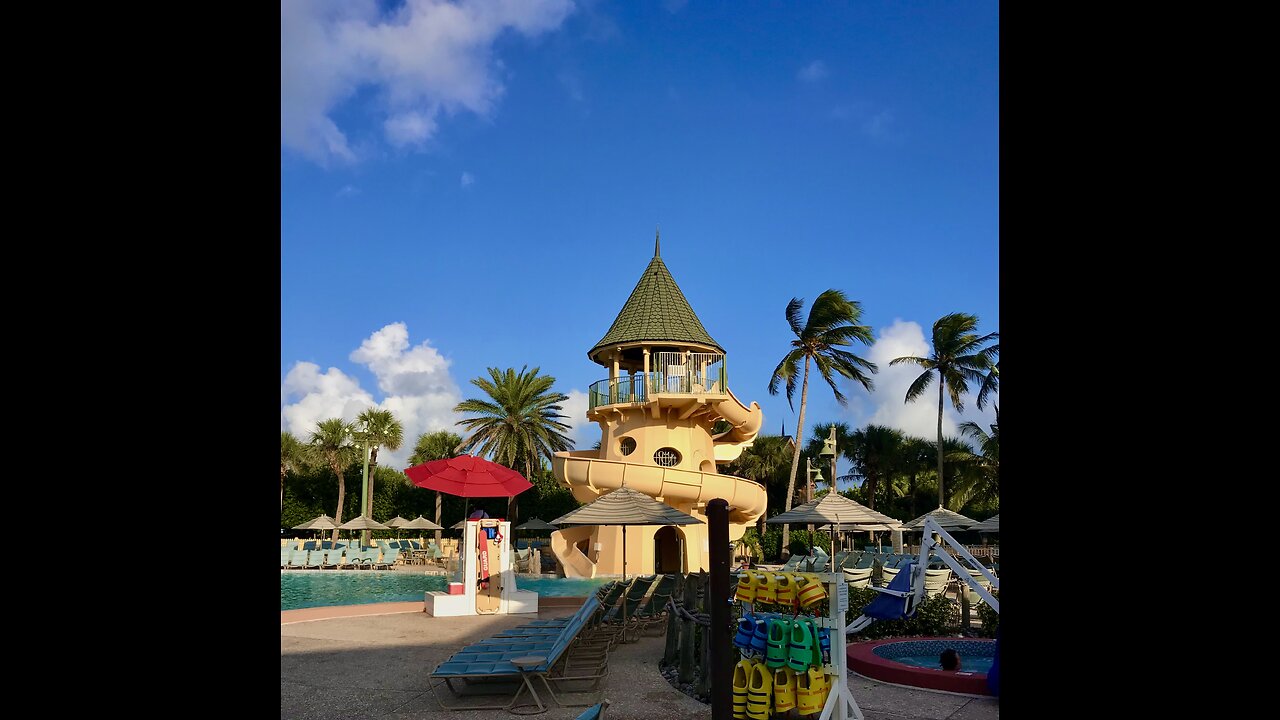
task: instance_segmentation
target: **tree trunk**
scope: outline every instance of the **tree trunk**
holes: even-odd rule
[[[434,522],[439,526],[442,518],[442,493],[438,491],[436,495],[435,504],[435,517]],[[442,541],[442,530],[435,530],[435,541],[438,548]]]
[[[878,479],[873,476],[869,475],[867,479],[868,490],[867,495],[868,505],[868,509],[875,510],[875,501],[876,491],[878,488]]]
[[[944,393],[945,379],[940,368],[939,373],[939,406],[937,428],[937,444],[938,478],[939,507],[943,506],[944,491],[943,470],[943,434],[942,427],[944,404]]]
[[[283,498],[284,486],[286,474],[286,468],[282,463],[281,467],[280,486],[280,502],[281,514],[283,509]]]
[[[372,520],[373,514],[374,484],[374,480],[377,463],[378,446],[374,446],[371,450],[371,454],[368,471],[366,505],[368,512],[368,517]],[[362,535],[362,541],[366,544],[370,544],[371,531],[365,531]]]
[[[345,488],[344,479],[341,470],[335,462],[332,467],[336,474],[338,479],[339,489],[337,505],[337,509],[335,515],[335,525],[342,525],[342,514],[345,497]],[[339,538],[339,530],[335,527],[331,538],[335,543]]]
[[[797,427],[794,450],[787,495],[785,502],[785,511],[789,511],[792,506],[792,500],[795,490],[795,484],[802,444],[804,418],[805,418],[810,357],[806,354],[802,387],[802,398]],[[783,523],[781,558],[785,561],[789,556],[789,524]],[[806,487],[808,482],[806,477]]]
[[[910,476],[909,484],[910,504],[910,517],[917,517],[916,510],[916,500],[915,496],[917,472],[913,470]]]

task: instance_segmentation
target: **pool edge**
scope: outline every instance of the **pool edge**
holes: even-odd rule
[[[891,661],[874,654],[874,649],[882,645],[901,642],[927,641],[986,640],[979,638],[958,638],[942,636],[924,637],[898,637],[848,644],[846,651],[849,669],[866,678],[911,688],[939,691],[956,694],[986,697],[994,697],[987,687],[987,675],[983,673],[961,673],[930,668],[918,668]]]

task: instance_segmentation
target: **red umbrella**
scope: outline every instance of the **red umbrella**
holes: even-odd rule
[[[467,455],[457,457],[426,462],[406,469],[405,473],[416,486],[466,498],[475,497],[500,497],[513,496],[532,488],[532,484],[516,471],[481,458]]]

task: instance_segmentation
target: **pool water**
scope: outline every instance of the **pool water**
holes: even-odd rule
[[[425,592],[435,590],[444,591],[448,581],[446,577],[392,571],[281,571],[281,610],[340,605],[422,601]],[[518,589],[534,591],[543,596],[586,597],[611,578],[539,578],[517,576],[516,581]]]
[[[961,653],[961,671],[985,674],[989,672],[994,658],[989,656],[967,655]],[[908,655],[891,658],[893,661],[919,667],[941,669],[939,655]]]

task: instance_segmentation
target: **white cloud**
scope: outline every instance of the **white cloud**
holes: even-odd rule
[[[868,118],[863,124],[863,131],[869,136],[878,138],[884,136],[889,130],[894,117],[889,111],[881,111]]]
[[[810,83],[816,82],[826,77],[828,73],[825,63],[820,60],[814,60],[799,71],[797,77],[802,81]]]
[[[561,403],[561,414],[568,416],[563,422],[571,426],[571,430],[567,434],[574,442],[574,446],[576,450],[590,449],[600,438],[600,428],[596,423],[587,419],[588,403],[588,394],[576,389],[571,389],[567,394],[569,398]]]
[[[346,134],[332,121],[331,112],[362,88],[373,87],[385,119],[382,125],[388,141],[397,146],[416,145],[430,139],[437,130],[439,113],[469,112],[489,118],[504,88],[494,72],[500,64],[491,57],[494,40],[508,29],[531,37],[556,29],[574,8],[572,0],[406,0],[398,9],[383,17],[375,0],[281,0],[281,138],[284,145],[321,164],[359,160]]]
[[[932,350],[921,324],[896,318],[891,325],[880,330],[875,342],[863,356],[878,365],[880,371],[873,376],[876,389],[869,397],[859,384],[841,388],[851,400],[846,411],[854,428],[871,423],[897,428],[909,434],[934,441],[937,433],[937,373],[924,395],[909,403],[905,402],[906,390],[923,371],[920,366],[909,364],[889,365],[894,358],[905,356],[928,357]],[[954,411],[948,396],[943,414],[943,434],[947,437],[959,436],[959,423],[972,420],[984,428],[995,419],[991,403],[982,412],[976,409],[976,387],[971,387],[971,392],[965,396],[965,410],[962,416]]]
[[[349,356],[350,360],[367,366],[377,379],[378,388],[384,395],[382,402],[376,402],[371,394],[361,388],[357,380],[332,367],[323,375],[315,363],[297,362],[287,375],[282,385],[281,429],[290,431],[305,442],[320,420],[336,417],[352,422],[363,410],[374,406],[391,411],[402,424],[404,441],[398,451],[383,449],[379,452],[379,463],[403,470],[419,434],[440,430],[459,431],[454,424],[460,417],[452,410],[462,399],[458,386],[449,373],[450,362],[425,340],[416,346],[410,346],[405,323],[392,323],[372,334]]]
[[[339,197],[351,197],[359,194],[360,192],[359,188],[349,184],[342,187],[336,194]]]
[[[475,182],[474,176],[469,172],[464,171],[461,175],[460,180],[460,187],[465,188],[471,185]]]

